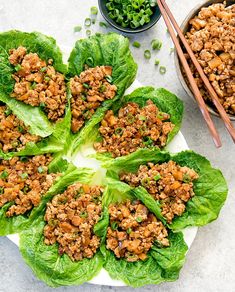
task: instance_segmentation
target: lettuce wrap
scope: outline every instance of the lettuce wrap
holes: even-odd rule
[[[114,253],[106,248],[106,235],[109,224],[109,217],[108,208],[110,204],[124,202],[127,200],[134,200],[138,199],[134,192],[126,185],[117,181],[107,179],[107,186],[108,186],[103,198],[103,210],[104,208],[103,218],[99,221],[95,227],[95,231],[102,239],[101,251],[104,257],[104,267],[113,279],[121,280],[126,284],[133,287],[138,287],[151,284],[158,284],[167,281],[174,281],[178,279],[180,270],[182,267],[185,260],[185,255],[188,249],[181,232],[174,233],[171,231],[168,232],[168,238],[170,242],[170,247],[161,247],[156,241],[153,245],[149,252],[147,259],[143,261],[129,262],[124,259],[117,259]]]
[[[186,166],[198,172],[199,178],[193,182],[193,188],[195,195],[187,202],[185,212],[180,216],[176,216],[168,227],[175,231],[190,226],[203,226],[215,220],[218,216],[227,196],[228,190],[226,181],[220,170],[213,168],[208,160],[204,157],[192,151],[185,151],[175,154],[171,154],[167,152],[162,152],[156,149],[141,149],[127,156],[114,159],[107,158],[103,159],[103,167],[108,168],[107,175],[115,184],[115,180],[119,180],[119,174],[122,172],[130,172],[134,173],[138,170],[139,166],[151,162],[160,164],[172,160],[181,166]],[[147,191],[144,187],[141,186],[133,189],[136,196],[160,219],[165,223],[165,219],[161,214],[161,209],[160,202],[155,200]],[[122,183],[123,184],[131,188],[128,184]]]

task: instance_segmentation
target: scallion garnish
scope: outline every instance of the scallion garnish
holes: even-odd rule
[[[99,22],[99,26],[102,27],[107,28],[109,26],[104,22]]]
[[[137,217],[136,220],[139,224],[140,223],[144,220],[140,217]]]
[[[146,116],[140,115],[139,118],[139,120],[144,121],[147,119]]]
[[[91,18],[86,18],[84,22],[84,23],[86,27],[90,27],[91,25]]]
[[[89,89],[90,88],[89,84],[85,83],[83,83],[83,87],[86,87],[84,88]]]
[[[23,127],[19,125],[18,127],[18,131],[21,133],[25,132],[24,131],[24,128]]]
[[[151,54],[150,50],[145,50],[144,52],[144,56],[146,59],[150,59],[151,58]]]
[[[38,170],[38,173],[43,173],[44,172],[44,168],[41,166],[39,166],[37,170]]]
[[[20,177],[23,179],[27,179],[28,178],[28,174],[27,173],[24,173],[20,174]]]
[[[2,187],[0,187],[0,195],[4,193],[4,188]]]
[[[12,110],[11,109],[7,107],[5,111],[4,112],[6,116],[9,116],[12,112]]]
[[[111,225],[111,229],[113,230],[117,230],[118,228],[118,223],[116,222],[112,222]]]
[[[37,83],[35,81],[31,84],[30,88],[33,90],[36,88]]]
[[[91,21],[93,25],[94,24],[96,23],[96,19],[92,19]]]
[[[47,67],[42,67],[40,70],[40,72],[45,72],[47,69]]]
[[[156,39],[155,39],[151,41],[151,45],[153,50],[160,50],[162,46],[162,42],[160,40]]]
[[[1,173],[0,178],[2,179],[6,179],[8,176],[8,172],[5,170]]]
[[[184,173],[183,176],[183,182],[188,183],[191,181],[191,178],[189,174],[188,173]]]
[[[130,228],[127,229],[127,234],[130,234],[132,231],[132,229]]]
[[[113,82],[113,80],[112,76],[108,75],[105,76],[107,77],[105,77],[108,82],[111,83]]]
[[[96,6],[92,6],[90,9],[91,14],[93,15],[97,15],[98,13],[98,8]]]
[[[160,60],[158,59],[155,60],[155,64],[157,67],[160,63]]]
[[[118,135],[122,135],[123,133],[123,129],[120,127],[119,127],[115,129],[115,134]]]
[[[160,74],[164,75],[166,72],[167,71],[165,66],[160,66],[159,70]]]
[[[82,218],[87,218],[88,217],[88,213],[84,211],[85,212],[81,212],[79,216]]]
[[[161,179],[161,175],[159,173],[158,175],[154,176],[154,180],[157,181],[160,179]]]
[[[102,84],[99,89],[100,92],[102,93],[106,91],[106,86]]]
[[[86,35],[89,37],[91,34],[91,30],[86,30]]]
[[[21,71],[21,67],[22,68],[20,64],[17,64],[14,69],[15,69],[15,70],[17,73],[20,69]]]
[[[74,32],[80,32],[82,29],[82,27],[80,26],[75,26],[74,28]]]
[[[139,42],[135,41],[132,43],[132,46],[136,48],[140,48],[141,46],[141,44]]]

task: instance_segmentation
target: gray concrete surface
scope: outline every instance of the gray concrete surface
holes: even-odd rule
[[[198,234],[187,256],[186,262],[178,281],[157,286],[150,286],[138,289],[135,291],[199,292],[229,292],[235,291],[235,274],[234,270],[235,256],[235,177],[235,146],[218,118],[214,119],[223,141],[223,146],[220,150],[215,148],[196,104],[185,93],[177,78],[174,66],[173,55],[170,55],[171,41],[162,19],[155,27],[147,32],[137,35],[131,38],[141,42],[143,48],[139,49],[133,48],[133,53],[139,66],[138,79],[142,84],[165,87],[177,94],[185,103],[185,111],[182,131],[191,149],[196,151],[208,157],[214,166],[222,170],[228,182],[230,192],[226,204],[223,209],[218,220],[199,230]],[[14,28],[27,31],[37,30],[53,36],[58,40],[59,45],[72,46],[76,39],[86,34],[73,34],[73,27],[82,23],[88,15],[90,6],[96,5],[96,1],[71,0],[67,1],[57,0],[26,0],[22,1],[12,0],[5,1],[0,0],[0,30],[2,31]],[[43,291],[48,292],[53,290],[37,279],[23,261],[17,247],[6,238],[0,238],[0,292],[30,292]],[[167,0],[178,21],[181,22],[188,12],[201,1],[195,0]],[[133,288],[115,288],[85,284],[79,287],[60,288],[56,291],[81,291],[85,292],[94,291],[118,291],[131,291]],[[153,54],[152,60],[146,61],[143,57],[143,50],[149,48],[152,38],[159,38],[164,41],[162,51]],[[156,57],[167,67],[167,73],[163,76],[159,74],[158,70],[153,64]],[[94,31],[106,31],[96,25]]]

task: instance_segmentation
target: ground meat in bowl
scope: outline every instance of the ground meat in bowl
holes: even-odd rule
[[[98,67],[88,69],[81,73],[80,76],[76,76],[70,80],[70,87],[72,96],[71,100],[72,122],[72,129],[73,133],[78,132],[80,128],[84,125],[85,121],[89,120],[103,101],[114,98],[116,94],[117,90],[116,86],[111,84],[112,80],[112,67],[108,66],[96,66]]]
[[[47,62],[43,60],[35,53],[27,53],[27,49],[21,46],[16,49],[11,49],[9,52],[9,61],[14,66],[16,73],[12,75],[15,81],[14,89],[12,95],[10,96],[32,106],[41,106],[47,114],[49,120],[53,121],[57,121],[64,116],[67,101],[66,96],[66,87],[64,75],[56,71],[52,64],[54,60],[50,59]]]
[[[98,142],[94,144],[94,148],[100,153],[107,152],[112,153],[113,157],[123,156],[131,153],[135,151],[139,148],[142,148],[155,146],[162,148],[166,145],[168,134],[174,129],[174,124],[169,121],[171,115],[160,111],[156,105],[150,100],[148,100],[145,106],[141,108],[136,103],[130,102],[120,109],[117,116],[115,116],[112,110],[108,111],[102,121],[99,130],[102,137],[102,142]]]
[[[193,185],[194,180],[198,179],[198,174],[194,170],[187,167],[186,166],[182,167],[173,161],[171,161],[161,164],[157,164],[149,163],[146,165],[141,165],[136,173],[124,173],[120,175],[120,179],[125,182],[134,187],[143,186],[155,199],[160,201],[161,205],[162,214],[170,224],[175,216],[181,216],[185,210],[187,202],[194,196]]]
[[[16,157],[9,160],[0,160],[0,207],[1,207],[10,202],[12,203],[6,213],[6,216],[9,217],[16,215],[24,214],[29,211],[35,206],[39,205],[41,198],[49,189],[52,185],[54,181],[57,176],[56,174],[48,174],[48,164],[51,162],[52,158],[50,155],[40,155],[32,158],[20,157],[22,158]]]
[[[235,5],[227,6],[221,3],[202,8],[198,15],[189,21],[190,28],[189,29],[185,36],[198,61],[209,79],[219,98],[220,102],[228,113],[235,115]],[[204,84],[192,62],[186,53],[186,55],[197,84],[203,96],[208,103],[213,106],[210,96]]]
[[[140,260],[146,260],[148,252],[151,248],[154,242],[158,242],[162,246],[169,246],[168,233],[162,222],[155,217],[141,202],[137,200],[132,202],[128,200],[124,203],[109,205],[110,225],[107,231],[106,248],[112,250],[117,258],[125,258],[129,262],[134,262]]]
[[[4,152],[6,153],[10,151],[19,151],[23,149],[25,145],[29,142],[33,142],[35,143],[39,141],[40,137],[33,135],[29,133],[29,127],[26,127],[24,123],[17,118],[12,112],[10,109],[5,106],[0,106],[0,149]]]
[[[65,253],[74,261],[78,261],[87,258],[92,258],[96,252],[100,244],[100,238],[95,235],[93,231],[93,227],[98,221],[101,215],[101,198],[103,190],[100,186],[93,186],[83,185],[79,183],[75,183],[67,188],[64,193],[56,195],[47,206],[45,217],[46,225],[44,229],[44,244],[51,245],[57,242],[59,245],[59,254],[61,255]]]

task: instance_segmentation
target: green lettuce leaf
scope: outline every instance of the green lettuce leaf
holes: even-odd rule
[[[78,180],[87,182],[89,180],[93,177],[93,172],[88,169],[78,169],[71,164],[69,164],[58,156],[49,166],[49,172],[61,172],[63,176],[59,176],[51,187],[48,191],[42,198],[40,205],[34,208],[28,213],[21,215],[9,217],[6,217],[5,214],[8,209],[12,204],[11,202],[3,206],[0,210],[0,236],[4,236],[10,234],[17,233],[31,226],[36,218],[42,213],[45,207],[47,202],[57,193],[63,191],[66,187],[77,179]]]
[[[193,182],[193,188],[196,195],[186,203],[186,211],[180,216],[176,216],[171,224],[167,225],[173,230],[180,230],[188,226],[202,226],[211,222],[217,218],[226,199],[228,191],[226,180],[220,170],[213,168],[208,160],[204,157],[192,151],[184,151],[177,154],[171,154],[167,152],[162,152],[156,149],[141,149],[127,156],[114,159],[106,159],[103,163],[103,167],[108,169],[107,175],[115,179],[118,179],[120,172],[136,172],[141,164],[146,164],[147,162],[160,163],[166,162],[172,160],[182,166],[186,166],[195,170],[199,174],[199,178]],[[142,187],[134,188],[135,195],[146,204],[147,208],[153,206],[155,215],[162,220],[162,216],[159,215],[160,210],[160,203],[152,199],[148,193],[147,190]]]
[[[128,262],[124,259],[117,259],[112,251],[106,249],[105,243],[107,230],[109,223],[108,205],[112,203],[123,202],[128,199],[132,200],[136,198],[135,193],[127,186],[125,184],[113,179],[108,178],[106,184],[108,186],[103,198],[103,216],[96,226],[95,230],[96,234],[102,237],[101,251],[105,260],[104,267],[113,279],[121,280],[128,285],[135,287],[151,284],[158,284],[167,281],[174,281],[178,279],[180,270],[183,265],[185,259],[185,255],[187,251],[187,246],[184,241],[182,232],[173,233],[173,232],[169,230],[169,236],[170,246],[163,248],[158,246],[156,242],[148,253],[148,258],[144,261],[138,261],[133,263]]]
[[[117,87],[117,93],[114,99],[110,100],[106,100],[93,116],[86,124],[78,134],[71,134],[71,140],[73,140],[71,148],[71,154],[74,154],[85,141],[89,137],[91,132],[93,133],[93,129],[102,119],[107,109],[124,94],[125,90],[132,84],[136,75],[137,66],[130,52],[128,39],[115,33],[109,33],[107,34],[97,34],[86,39],[82,39],[77,41],[73,50],[69,58],[69,67],[68,71],[70,76],[79,75],[84,69],[84,65],[87,64],[91,67],[106,65],[112,66],[113,69],[112,74],[113,82]]]
[[[29,105],[10,97],[14,87],[15,82],[11,75],[14,73],[14,68],[10,63],[8,59],[9,57],[9,49],[16,48],[20,46],[25,46],[29,52],[35,52],[44,60],[53,59],[53,65],[57,71],[66,74],[67,70],[67,66],[63,64],[62,54],[54,39],[37,32],[29,33],[14,30],[6,32],[0,34],[0,101],[6,104],[18,118],[24,122],[26,126],[30,127],[30,133],[40,136],[42,138],[47,138],[37,143],[30,143],[24,148],[22,152],[12,153],[12,156],[17,155],[35,155],[45,153],[62,151],[63,147],[62,144],[65,142],[70,130],[70,125],[71,115],[69,105],[67,107],[65,116],[62,121],[54,124],[49,121],[46,115],[40,107],[33,107]],[[68,101],[71,94],[68,91]]]

